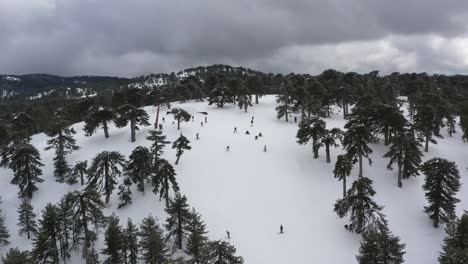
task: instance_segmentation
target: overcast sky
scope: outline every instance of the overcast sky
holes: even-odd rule
[[[294,72],[315,74],[329,68],[345,71],[367,72],[379,69],[382,73],[401,72],[421,72],[455,74],[468,74],[468,0],[209,0],[0,0],[0,73],[16,74],[33,73],[45,73],[63,75],[108,75],[132,77],[150,73],[169,72],[200,65],[221,64],[241,65],[267,72],[282,73]]]

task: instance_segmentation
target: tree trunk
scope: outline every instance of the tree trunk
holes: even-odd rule
[[[436,210],[436,212],[433,219],[433,226],[434,228],[438,228],[439,224],[439,210]]]
[[[247,113],[248,106],[247,102],[244,106],[245,113]]]
[[[182,240],[183,236],[182,231],[182,226],[180,213],[179,212],[178,227],[178,245],[179,249],[182,249]]]
[[[325,145],[326,151],[326,162],[329,163],[331,162],[330,157],[330,149],[328,144]]]
[[[384,131],[384,145],[387,146],[388,146],[389,142],[389,133],[388,128],[385,128]]]
[[[80,173],[80,178],[82,187],[84,184],[84,174],[82,173]]]
[[[363,165],[362,160],[363,162],[362,158],[362,154],[360,154],[358,155],[359,165],[359,175],[357,176],[362,177],[363,175]]]
[[[425,147],[425,152],[428,152],[429,142],[429,135],[426,134]]]
[[[131,129],[131,142],[135,142],[136,140],[136,120],[132,118],[130,123]]]
[[[344,175],[343,180],[343,198],[347,197],[346,196],[346,175]]]
[[[177,120],[178,130],[180,130],[180,117],[178,117]]]
[[[255,103],[258,104],[259,104],[259,97],[257,93],[255,96]]]
[[[105,133],[105,138],[109,138],[108,126],[106,121],[104,121],[103,123],[104,135]]]
[[[402,165],[401,163],[403,162],[399,161],[398,164],[398,187],[400,187],[401,189],[402,185]]]
[[[85,237],[85,246],[87,250],[91,245],[89,237],[89,232],[87,224],[86,209],[86,208],[82,195],[80,198],[80,203],[82,218],[82,225],[84,229]]]
[[[316,137],[313,137],[313,149],[314,159],[317,159],[319,155],[318,154],[318,149],[316,145],[316,141],[317,141]]]
[[[105,192],[106,196],[105,203],[108,204],[110,199],[110,194],[109,177],[110,177],[109,172],[109,165],[107,160],[104,168],[105,172]]]
[[[179,161],[181,155],[178,154],[177,157],[175,164],[177,165]]]

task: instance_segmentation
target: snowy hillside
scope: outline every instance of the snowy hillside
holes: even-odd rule
[[[194,122],[182,123],[180,132],[176,124],[172,124],[173,117],[166,114],[165,108],[161,112],[165,120],[163,132],[171,142],[182,133],[191,141],[192,150],[185,152],[175,167],[182,194],[187,195],[189,204],[200,212],[206,224],[211,239],[225,239],[226,229],[231,233],[230,241],[237,249],[237,254],[244,257],[246,264],[262,264],[355,263],[361,237],[344,229],[345,220],[339,219],[333,211],[333,204],[342,194],[342,184],[333,177],[332,170],[337,155],[343,152],[340,148],[332,149],[332,163],[326,163],[324,150],[320,149],[320,159],[313,159],[311,144],[304,146],[296,143],[297,124],[276,119],[274,96],[265,96],[246,113],[231,105],[219,109],[204,102],[193,102],[173,105],[182,108],[195,115]],[[406,245],[405,263],[416,264],[436,264],[444,234],[444,226],[434,229],[430,220],[422,211],[426,203],[422,187],[424,176],[405,180],[401,189],[397,187],[396,171],[386,171],[387,160],[382,157],[387,148],[382,144],[370,144],[373,150],[371,167],[365,163],[364,176],[374,179],[375,199],[384,209],[390,228]],[[82,148],[68,156],[69,164],[84,160],[90,160],[98,153],[105,150],[118,150],[127,157],[135,147],[151,145],[145,138],[152,127],[144,127],[137,134],[137,141],[131,144],[129,127],[119,129],[111,126],[109,139],[105,139],[102,131],[91,137],[86,137],[82,129],[84,123],[75,124],[77,144]],[[45,151],[47,136],[41,134],[33,136],[33,143],[41,152],[44,182],[38,185],[39,189],[34,195],[33,204],[37,214],[49,202],[56,203],[66,192],[81,187],[57,183],[53,176],[53,150]],[[110,203],[105,212],[106,216],[116,212],[124,224],[129,216],[137,223],[150,214],[158,217],[160,224],[165,221],[164,204],[147,188],[146,194],[133,191],[133,204],[118,210],[117,190],[112,194]],[[10,170],[0,169],[0,191],[3,201],[2,207],[11,236],[12,248],[31,249],[31,241],[17,235],[17,211],[20,201],[17,197],[18,187],[9,183],[13,175]],[[468,146],[462,143],[459,132],[450,138],[444,131],[444,139],[438,139],[439,145],[430,145],[430,149],[424,160],[434,157],[442,157],[456,162],[460,171],[462,182],[468,183]],[[463,185],[457,197],[463,201],[456,206],[458,214],[468,207],[468,187]],[[326,119],[327,127],[344,127],[344,121],[340,112],[336,111],[331,118]],[[175,151],[167,146],[163,157],[174,163],[176,158]],[[153,107],[146,107],[153,123],[156,115]],[[208,112],[208,121],[203,127],[199,124],[204,118],[203,111]],[[355,167],[348,188],[358,173]],[[256,141],[253,136],[260,132],[264,135]],[[80,258],[74,257],[71,263],[81,263]],[[279,235],[279,228],[282,223],[285,233]],[[96,247],[102,247],[102,233]],[[194,138],[197,132],[200,137],[199,141]],[[249,125],[254,115],[254,126]],[[232,133],[236,126],[239,133]],[[230,152],[224,150],[229,144]],[[268,152],[262,151],[266,144]],[[252,135],[245,135],[247,129]]]

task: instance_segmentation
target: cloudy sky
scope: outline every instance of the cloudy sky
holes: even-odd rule
[[[468,0],[223,0],[0,0],[0,73],[18,74],[31,73],[44,73],[64,75],[97,75],[138,76],[143,74],[175,71],[194,66],[220,63],[245,66],[268,72],[282,73],[295,72],[316,74],[330,68],[346,71],[368,72],[374,70],[379,70],[384,73],[398,72],[421,72],[453,74],[468,74]]]

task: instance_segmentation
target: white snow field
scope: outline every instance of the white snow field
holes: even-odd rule
[[[177,131],[177,125],[172,123],[173,117],[166,115],[166,108],[160,111],[166,120],[163,131],[172,142],[181,132],[191,140],[192,150],[184,152],[179,164],[175,166],[181,192],[187,196],[191,206],[201,213],[211,239],[226,239],[226,229],[231,233],[231,241],[247,264],[266,264],[355,263],[361,236],[344,230],[345,219],[339,219],[333,211],[333,204],[342,194],[342,183],[334,179],[332,172],[336,156],[343,152],[340,148],[332,149],[332,163],[326,163],[323,148],[318,159],[313,158],[311,145],[298,145],[295,138],[298,125],[276,119],[275,96],[265,96],[246,113],[233,105],[219,109],[204,102],[176,103],[172,107],[181,107],[195,115],[195,122],[181,123],[181,130]],[[391,229],[406,245],[405,263],[416,264],[436,264],[444,234],[444,225],[437,229],[433,228],[430,219],[422,212],[426,203],[422,187],[424,176],[405,180],[401,189],[396,186],[396,170],[386,171],[387,160],[382,157],[387,148],[382,144],[371,144],[373,165],[365,164],[364,175],[372,179],[377,193],[375,198],[384,208]],[[73,126],[78,133],[74,136],[81,149],[68,156],[69,165],[82,160],[90,161],[97,153],[106,150],[118,150],[127,157],[135,147],[151,145],[145,138],[152,127],[143,127],[137,134],[137,142],[131,144],[129,128],[110,128],[110,139],[105,139],[102,131],[88,138],[82,130],[83,122]],[[56,183],[53,177],[53,150],[45,151],[47,136],[41,134],[33,136],[33,143],[41,152],[44,182],[38,185],[39,190],[34,193],[33,204],[38,214],[47,203],[59,201],[64,193],[82,187]],[[130,206],[119,209],[116,189],[104,214],[109,215],[114,211],[120,218],[123,225],[130,216],[136,223],[150,214],[158,217],[161,225],[165,220],[164,205],[151,191],[151,186],[147,183],[145,195],[133,189],[133,202]],[[18,187],[9,183],[13,175],[10,170],[0,168],[0,191],[3,201],[2,207],[11,235],[11,246],[30,250],[31,242],[17,234],[17,209],[20,201],[17,197]],[[464,144],[458,132],[455,136],[438,139],[439,145],[430,145],[430,152],[423,158],[442,157],[457,163],[463,182],[468,182],[467,164],[468,146]],[[468,191],[465,185],[457,195],[463,201],[457,205],[458,216],[468,207]],[[345,123],[338,109],[326,122],[328,127],[342,127]],[[174,150],[168,145],[163,156],[174,164],[176,158]],[[153,123],[156,115],[154,107],[146,107]],[[358,173],[355,168],[348,182],[348,189]],[[204,116],[201,111],[208,111],[208,122],[201,127]],[[260,132],[264,135],[255,142],[254,135]],[[96,245],[100,249],[103,245],[102,235]],[[74,256],[71,263],[81,263],[80,258]],[[279,228],[282,223],[285,233],[279,235]],[[254,115],[254,127],[249,125]],[[238,128],[238,134],[233,133],[234,126]],[[197,132],[201,140],[194,140]],[[252,135],[244,135],[247,129]],[[230,145],[230,153],[224,150]],[[266,144],[268,152],[262,151]]]

